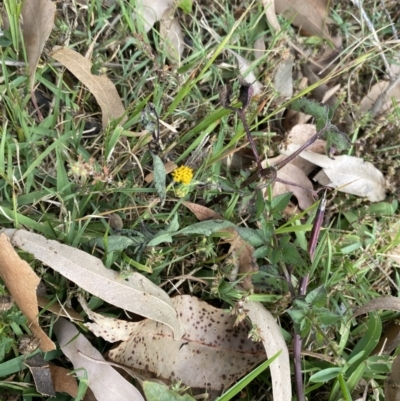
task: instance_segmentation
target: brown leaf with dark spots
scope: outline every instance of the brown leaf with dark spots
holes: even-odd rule
[[[6,234],[0,234],[0,275],[15,302],[21,311],[27,318],[29,323],[29,327],[34,335],[40,340],[40,347],[43,352],[47,352],[56,349],[55,345],[41,328],[38,319],[38,306],[36,296],[36,289],[40,281],[39,277],[37,276],[27,262],[21,259],[15,251]]]

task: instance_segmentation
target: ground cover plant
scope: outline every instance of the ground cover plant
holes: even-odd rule
[[[113,0],[69,1],[29,0],[4,2],[1,13],[0,222],[0,400],[160,400],[398,400],[399,300],[400,227],[398,222],[400,94],[399,20],[397,2],[385,1],[268,0],[248,2],[230,1],[159,0],[154,2]]]

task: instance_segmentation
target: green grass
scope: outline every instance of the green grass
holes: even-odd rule
[[[251,61],[253,41],[260,36],[266,36],[266,55],[254,63],[266,88],[264,93],[250,104],[247,116],[261,157],[276,155],[278,146],[284,139],[278,129],[282,111],[295,99],[310,96],[317,83],[301,89],[296,81],[294,98],[278,103],[271,82],[275,66],[285,48],[285,37],[296,38],[297,30],[281,20],[284,30],[274,37],[269,32],[261,5],[255,2],[237,19],[233,14],[238,7],[235,2],[212,2],[201,10],[195,6],[191,15],[180,13],[187,37],[192,43],[179,66],[169,64],[165,54],[158,52],[160,39],[156,30],[145,34],[141,23],[133,23],[131,3],[120,0],[107,9],[94,0],[86,8],[60,10],[36,75],[37,90],[50,97],[49,112],[44,112],[44,121],[38,119],[30,100],[29,83],[22,68],[3,64],[3,75],[0,85],[2,104],[0,132],[0,225],[7,228],[24,228],[95,254],[109,267],[125,274],[137,270],[173,296],[178,293],[171,284],[176,276],[193,274],[202,281],[183,280],[179,290],[224,305],[233,305],[243,296],[260,301],[279,318],[290,347],[294,329],[301,331],[304,337],[302,364],[305,393],[309,399],[336,400],[360,397],[360,380],[370,381],[369,400],[383,399],[383,383],[390,370],[392,356],[371,354],[388,321],[399,318],[395,312],[376,313],[350,320],[351,309],[377,297],[399,294],[400,278],[395,265],[384,254],[400,244],[400,235],[389,236],[399,217],[398,196],[399,148],[397,130],[400,112],[397,107],[383,119],[356,120],[349,139],[360,142],[348,152],[373,162],[388,176],[390,194],[385,201],[375,204],[340,193],[328,194],[327,216],[313,262],[306,254],[316,205],[290,216],[283,213],[289,197],[272,200],[270,187],[265,199],[254,198],[254,189],[243,187],[243,182],[255,171],[248,168],[236,171],[226,167],[225,156],[246,143],[244,127],[232,112],[221,107],[218,96],[223,85],[229,82],[237,89],[238,70],[223,67],[237,62],[226,49],[234,50]],[[362,32],[350,14],[352,7],[343,2],[334,6],[334,17],[343,38],[344,56],[323,79],[323,83],[342,85],[338,98],[343,99],[335,115],[340,116],[356,110],[362,97],[384,74],[379,52],[368,31]],[[92,59],[100,70],[104,65],[108,76],[115,84],[127,110],[125,123],[111,122],[105,130],[92,136],[85,134],[90,118],[102,124],[98,105],[85,87],[47,55],[52,46],[63,44],[61,39],[70,36],[67,45],[83,55],[99,32]],[[232,285],[228,280],[231,263],[221,234],[214,231],[206,234],[195,225],[199,220],[182,204],[183,200],[206,205],[237,227],[246,228],[246,238],[254,247],[261,272],[254,279],[255,293],[251,294]],[[28,399],[40,399],[17,347],[17,339],[30,329],[15,307],[0,317],[0,389]],[[194,164],[194,179],[190,185],[179,185],[167,174],[165,190],[159,188],[163,172],[155,173],[155,182],[147,183],[143,178],[154,169],[152,156],[147,147],[151,139],[140,120],[148,102],[153,103],[161,121],[176,128],[175,133],[161,125],[161,160],[184,164],[194,155],[199,155]],[[77,290],[73,284],[23,255],[42,278],[48,289],[50,298],[65,301]],[[10,27],[11,45],[1,49],[1,60],[24,61],[24,48],[18,21],[18,8],[5,1]],[[241,400],[270,399],[271,381],[268,371],[250,373]],[[124,234],[144,237],[135,247],[110,250],[108,235],[114,233],[107,217],[114,212],[122,218]],[[389,44],[391,32],[369,1],[365,8],[372,17],[387,58],[393,61],[399,46]],[[308,295],[318,288],[324,288],[323,300],[294,299],[284,275],[290,275],[293,285],[309,273]],[[172,235],[173,241],[146,247],[163,230],[167,230],[177,214],[179,227]],[[5,379],[18,371],[20,375],[9,385]],[[62,360],[62,353],[54,352],[48,358]],[[103,26],[118,16],[119,20],[111,28]],[[204,16],[211,30],[206,30],[200,19]],[[315,53],[320,50],[316,44],[306,48]],[[228,391],[220,400],[233,399]],[[158,201],[160,194],[166,196],[163,204]],[[109,307],[99,302],[96,310]],[[124,314],[114,308],[115,317]],[[244,201],[253,206],[243,209]],[[81,380],[82,392],[87,385]]]

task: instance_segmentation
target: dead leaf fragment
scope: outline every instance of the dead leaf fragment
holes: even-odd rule
[[[257,330],[257,333],[262,339],[268,358],[270,358],[279,352],[281,352],[278,358],[271,364],[270,368],[273,386],[273,401],[291,401],[292,397],[290,364],[289,353],[286,343],[283,337],[282,332],[275,319],[270,312],[263,307],[261,303],[257,302],[245,301],[244,308],[253,325],[253,330]]]
[[[361,100],[360,105],[359,112],[359,116],[371,110],[377,100],[388,88],[390,83],[387,81],[382,80],[373,85],[368,94]],[[376,110],[375,114],[382,113],[389,110],[394,106],[392,101],[393,97],[397,102],[400,102],[400,85],[397,85],[388,93],[385,102],[381,106],[379,110]]]
[[[11,237],[11,242],[16,246],[32,254],[38,259],[76,284],[83,289],[113,305],[140,315],[168,325],[173,331],[176,339],[181,338],[184,331],[170,298],[163,290],[139,273],[134,273],[127,278],[121,278],[117,272],[105,268],[101,260],[87,253],[53,240],[48,240],[43,236],[22,230],[5,230],[5,233]]]
[[[43,395],[51,397],[55,397],[56,393],[53,384],[49,363],[45,361],[42,354],[38,354],[26,360],[25,363],[29,368],[34,379],[36,390]]]
[[[55,59],[68,69],[80,82],[85,85],[95,98],[101,109],[102,113],[102,125],[104,130],[111,119],[118,119],[126,112],[115,86],[109,78],[104,75],[94,75],[91,73],[92,63],[80,54],[71,49],[55,46],[51,55]],[[127,119],[124,117],[122,121],[123,122]]]
[[[98,401],[108,401],[112,400],[125,401],[145,401],[138,390],[127,381],[115,370],[111,366],[107,365],[99,351],[95,349],[83,335],[76,329],[74,325],[61,317],[54,325],[54,331],[56,335],[62,351],[67,356],[74,366],[77,376],[84,377],[87,375],[87,383]]]
[[[391,373],[385,382],[384,388],[385,400],[388,401],[400,401],[400,355],[398,355],[393,362],[392,366]]]
[[[41,328],[38,319],[38,306],[36,298],[36,289],[40,281],[39,277],[35,274],[29,264],[20,258],[13,248],[7,236],[3,232],[0,236],[0,275],[18,307],[28,320],[31,331],[40,341],[40,347],[43,352],[47,352],[56,349],[55,345]]]
[[[396,311],[400,312],[400,299],[392,296],[382,297],[373,299],[366,304],[360,307],[355,310],[352,316],[353,318],[358,316],[372,311],[381,310],[387,310]]]
[[[52,365],[50,364],[51,375],[55,391],[57,392],[61,392],[69,394],[72,397],[76,398],[78,393],[78,388],[77,381],[71,371],[60,366]]]
[[[21,13],[23,23],[22,25],[22,29],[28,65],[28,70],[31,84],[31,88],[33,87],[36,68],[45,44],[53,28],[56,9],[55,3],[50,0],[24,0]]]
[[[199,221],[204,221],[214,219],[218,219],[223,220],[223,217],[222,217],[217,213],[213,211],[213,210],[201,205],[196,204],[191,202],[186,201],[182,203],[196,216]]]
[[[207,303],[189,295],[173,297],[173,302],[181,318],[186,331],[185,335],[180,341],[174,341],[171,330],[166,326],[150,320],[130,324],[129,330],[131,334],[130,339],[122,343],[116,348],[110,351],[109,355],[112,360],[123,365],[151,371],[159,377],[170,380],[179,381],[188,386],[197,388],[220,389],[226,388],[235,380],[250,370],[257,364],[266,359],[265,351],[260,343],[255,343],[247,338],[249,328],[246,324],[234,327],[235,318],[225,311],[215,308]]]
[[[329,32],[326,26],[326,18],[328,10],[327,3],[325,0],[310,0],[306,1],[302,0],[275,0],[275,8],[278,14],[282,14],[287,19],[292,22],[292,24],[300,28],[309,34],[318,36],[329,40],[330,38]]]
[[[166,10],[165,10],[160,20],[160,36],[162,39],[166,49],[166,53],[169,59],[174,62],[179,62],[183,52],[184,48],[184,39],[181,27],[178,19],[174,17],[175,7],[170,7]]]
[[[293,86],[292,73],[294,58],[291,54],[288,54],[287,57],[281,60],[276,67],[274,75],[274,87],[276,91],[281,96],[285,98],[290,98],[293,94]]]

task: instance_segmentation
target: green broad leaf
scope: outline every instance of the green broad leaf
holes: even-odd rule
[[[0,343],[0,361],[1,363],[4,359],[6,354],[10,352],[12,343],[14,342],[13,338],[7,337],[2,337]]]
[[[309,293],[306,297],[306,302],[311,305],[315,307],[322,307],[326,305],[327,297],[327,292],[324,286],[320,286]]]
[[[143,384],[143,390],[145,394],[147,401],[195,401],[195,399],[191,397],[187,394],[183,395],[180,395],[171,390],[168,386],[160,384],[154,382],[144,381]]]
[[[293,321],[295,323],[299,323],[303,320],[305,316],[305,312],[301,310],[297,309],[289,309],[291,310],[287,310],[287,312]]]
[[[296,269],[300,268],[305,266],[305,261],[304,261],[295,245],[291,243],[285,244],[287,245],[282,246],[282,258],[284,262],[288,264],[292,264],[296,265]]]
[[[351,146],[351,142],[348,136],[344,133],[340,131],[334,126],[331,127],[334,129],[326,131],[321,137],[327,141],[327,146],[326,144],[328,156],[329,154],[330,149],[334,148],[339,153],[345,150],[349,150]]]
[[[340,314],[333,312],[326,308],[318,308],[318,319],[321,325],[328,326],[330,326],[338,322],[342,317]]]
[[[277,196],[272,199],[271,205],[272,213],[279,213],[283,211],[287,206],[292,196],[292,192],[288,192]]]
[[[146,244],[148,245],[146,246],[156,246],[160,244],[161,243],[165,242],[169,243],[173,241],[171,234],[165,232],[161,232],[163,233],[156,234],[154,238]]]
[[[96,238],[90,241],[89,244],[91,246],[96,246],[102,249],[106,249],[109,253],[118,251],[122,251],[127,248],[131,246],[137,246],[143,244],[143,239],[141,238],[136,239],[118,235],[112,235],[107,237],[106,244],[103,238]]]
[[[324,383],[336,378],[343,369],[344,368],[338,367],[334,367],[330,368],[324,369],[312,375],[309,380],[314,383]]]
[[[270,248],[267,246],[262,246],[255,250],[255,251],[253,255],[255,259],[266,257],[269,253],[270,252]]]
[[[185,235],[192,234],[197,234],[201,235],[208,236],[218,231],[231,227],[235,227],[234,223],[224,220],[207,220],[209,221],[200,222],[187,227],[176,232],[175,234]]]
[[[182,9],[186,14],[190,14],[192,11],[192,0],[180,0],[178,3],[178,7]]]
[[[262,235],[262,231],[245,227],[237,227],[236,229],[241,238],[247,242],[251,245],[255,247],[257,247],[261,246],[265,244],[265,241]]]
[[[154,182],[155,188],[160,198],[161,206],[162,206],[165,200],[166,196],[166,173],[164,165],[161,159],[158,155],[152,153],[153,160],[154,174]]]

